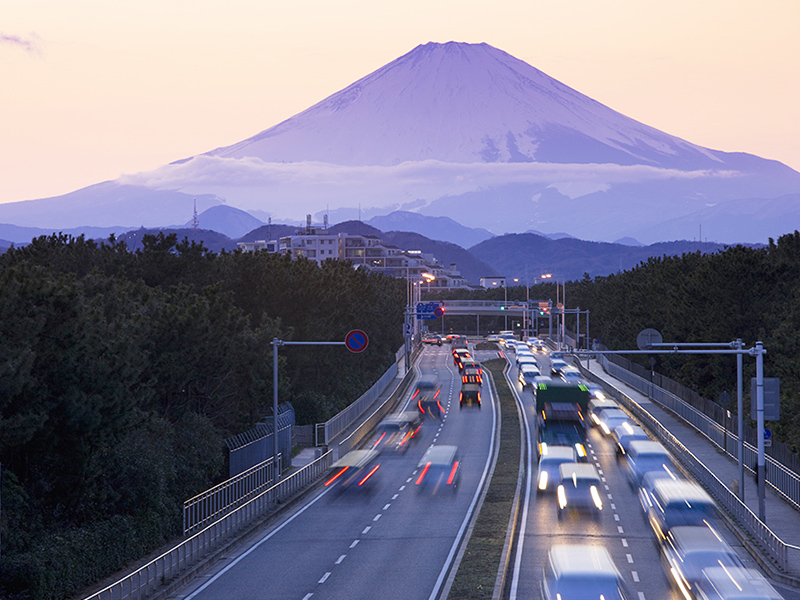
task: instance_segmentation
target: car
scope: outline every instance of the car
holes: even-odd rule
[[[650,495],[657,481],[663,479],[680,480],[679,474],[666,466],[662,469],[653,471],[649,471],[645,474],[640,483],[638,492],[640,503],[644,512],[645,520],[647,516],[650,506]]]
[[[464,360],[471,358],[470,352],[466,349],[456,349],[453,351],[454,361],[454,365],[458,367],[460,372]]]
[[[541,580],[542,596],[543,600],[569,599],[573,598],[580,599],[627,600],[631,597],[627,584],[614,563],[608,551],[602,546],[567,544],[551,547]]]
[[[469,406],[476,405],[479,409],[481,405],[481,380],[479,376],[475,374],[462,374],[462,384],[459,399],[459,407],[462,408],[466,405]]]
[[[442,337],[438,334],[434,334],[426,333],[422,339],[423,343],[432,345],[434,344],[440,346],[442,345]]]
[[[588,405],[588,410],[589,420],[591,424],[599,426],[599,416],[602,411],[608,409],[619,409],[620,407],[616,401],[604,398],[601,399],[597,398],[590,398]]]
[[[728,543],[724,541],[718,532],[710,526],[677,526],[670,530],[661,546],[662,564],[669,580],[685,598],[696,598],[695,587],[703,577],[703,570],[715,567],[723,567],[728,569],[744,567],[738,556]]]
[[[675,470],[670,455],[664,446],[658,442],[650,440],[632,441],[625,456],[625,465],[626,475],[632,488],[638,488],[645,474],[650,471],[659,471],[667,468],[674,472]]]
[[[534,352],[539,353],[545,351],[545,345],[543,341],[537,338],[533,338],[528,340],[528,347]]]
[[[421,414],[430,416],[441,419],[445,412],[438,398],[441,390],[439,383],[435,378],[426,377],[420,379],[417,383],[415,392],[412,396],[411,400],[416,402],[418,408]]]
[[[574,383],[582,383],[583,380],[583,376],[580,371],[576,368],[568,366],[560,371],[560,376],[564,381]]]
[[[718,566],[704,569],[696,583],[695,589],[697,600],[783,600],[783,596],[779,594],[760,572],[754,569],[735,567],[724,567]]]
[[[595,399],[605,399],[606,397],[605,391],[598,383],[587,382],[586,385],[589,390],[590,398]]]
[[[627,452],[630,443],[634,441],[645,440],[645,441],[650,439],[649,435],[640,427],[629,422],[626,422],[615,428],[613,435],[616,442],[616,448],[618,457],[623,457]]]
[[[419,411],[405,411],[388,416],[382,420],[376,428],[375,440],[372,445],[372,449],[382,452],[390,451],[403,453],[407,451],[419,432],[422,420]]]
[[[535,360],[535,355],[531,351],[527,349],[527,346],[525,346],[525,349],[518,349],[516,353],[516,359],[515,359],[518,364],[521,358],[529,358]]]
[[[662,542],[672,527],[691,525],[711,525],[716,518],[716,506],[713,500],[706,491],[697,484],[683,479],[660,478],[655,480],[650,491],[642,490],[647,507],[647,517],[656,537],[656,541]]]
[[[559,483],[557,489],[558,518],[561,519],[566,512],[574,510],[590,512],[598,519],[604,506],[600,494],[602,487],[601,479],[596,467],[592,464],[572,462],[574,463],[564,463],[559,466]]]
[[[562,370],[566,368],[569,365],[562,359],[551,359],[551,370],[553,375],[560,376]]]
[[[463,362],[461,371],[463,376],[475,376],[477,382],[480,386],[482,383],[482,377],[483,371],[481,365],[477,362],[472,359],[468,359]]]
[[[334,474],[324,483],[325,487],[335,486],[342,490],[350,488],[361,490],[370,489],[370,484],[374,481],[373,477],[380,466],[378,462],[379,451],[371,449],[363,449],[361,450],[353,450],[333,463],[332,467]]]
[[[555,490],[558,483],[560,475],[559,470],[560,466],[565,463],[575,463],[578,459],[575,448],[571,446],[548,446],[543,449],[542,454],[539,459],[537,478],[537,493],[547,492]]]
[[[432,445],[427,450],[417,465],[418,470],[415,484],[418,488],[429,487],[435,492],[444,487],[455,490],[458,484],[460,462],[458,456],[458,448],[454,445]]]
[[[607,436],[611,436],[614,430],[621,425],[632,422],[630,417],[623,409],[608,409],[603,411],[599,414],[598,421],[600,430]]]
[[[529,366],[534,367],[540,370],[539,364],[537,360],[532,356],[523,356],[517,363],[518,369],[525,366]]]
[[[537,378],[541,376],[541,373],[538,368],[531,365],[524,365],[518,369],[518,379],[523,388],[530,385],[531,386],[535,385]]]

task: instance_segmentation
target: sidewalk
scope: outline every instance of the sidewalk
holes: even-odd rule
[[[711,441],[685,422],[663,408],[633,388],[609,375],[597,361],[593,360],[589,362],[591,373],[609,385],[631,398],[662,424],[689,450],[730,489],[738,484],[739,474],[737,462],[718,450]],[[776,494],[767,486],[765,498],[765,523],[784,543],[800,548],[800,513]],[[758,501],[756,484],[752,475],[745,469],[744,485],[744,502],[753,513],[758,514]],[[800,587],[800,562],[790,563],[788,573],[772,573],[776,578],[786,584]],[[769,560],[761,560],[762,566],[771,564]]]

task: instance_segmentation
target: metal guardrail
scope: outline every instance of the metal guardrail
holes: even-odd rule
[[[247,501],[273,483],[275,478],[274,456],[252,467],[244,472],[221,483],[184,502],[183,507],[183,533],[186,535],[204,526]],[[282,456],[279,452],[279,463],[282,462]]]
[[[190,568],[216,551],[220,550],[257,520],[267,514],[275,505],[303,489],[323,475],[332,465],[332,452],[328,451],[321,457],[261,493],[233,511],[199,531],[176,546],[128,575],[86,598],[86,600],[144,600],[173,581]]]
[[[399,363],[395,362],[374,385],[360,397],[328,421],[317,425],[317,438],[316,442],[318,446],[327,446],[336,436],[344,431],[356,421],[376,400],[391,381],[397,376]]]
[[[612,387],[606,390],[619,401],[659,439],[676,458],[720,504],[739,526],[762,548],[781,570],[788,571],[788,566],[800,564],[800,548],[786,544],[750,510],[747,506],[671,433],[645,409],[631,398],[618,389]],[[626,374],[639,377],[601,358],[601,363],[612,376],[628,383]],[[581,371],[589,378],[597,380],[596,376],[581,366]],[[622,372],[616,373],[617,368]]]
[[[738,461],[738,436],[681,399],[676,395],[650,383],[645,379],[602,357],[601,362],[608,373],[648,396],[683,419],[708,438],[716,447]],[[767,454],[765,460],[765,482],[785,500],[797,509],[800,509],[800,476]],[[749,472],[753,472],[752,465],[756,464],[757,456],[757,448],[746,442],[742,445],[744,451],[743,462]]]

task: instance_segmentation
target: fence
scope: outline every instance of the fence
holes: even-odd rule
[[[261,464],[274,455],[273,438],[273,427],[272,418],[264,423],[258,423],[253,429],[226,439],[225,443],[228,450],[228,471],[231,478],[248,470],[255,465]],[[278,444],[279,452],[285,457],[291,457],[292,441],[292,429],[295,419],[294,409],[289,402],[278,405]]]
[[[395,354],[396,359],[394,363],[375,384],[360,397],[325,423],[316,424],[316,446],[328,446],[335,437],[343,432],[355,422],[374,402],[386,388],[397,376],[399,372],[399,366],[405,355],[405,347],[401,347]]]
[[[331,451],[261,493],[233,511],[199,531],[179,544],[132,573],[86,598],[86,600],[143,600],[158,590],[175,581],[190,568],[213,553],[223,550],[229,543],[272,509],[277,503],[285,500],[321,477],[333,464]]]
[[[606,359],[601,359],[601,363],[611,375],[651,398],[683,419],[708,438],[718,448],[738,461],[738,436],[723,425],[712,419],[674,394]],[[765,482],[795,508],[800,509],[800,475],[767,454],[765,458]],[[756,464],[757,456],[757,448],[746,441],[743,445],[743,463],[752,472],[752,466]]]
[[[234,509],[265,489],[275,481],[274,456],[261,463],[184,502],[183,507],[183,533],[186,535],[193,532]],[[281,458],[279,453],[279,464]]]
[[[771,530],[723,483],[661,424],[653,416],[627,395],[613,387],[607,387],[607,391],[620,402],[658,438],[676,458],[710,493],[739,525],[772,559],[780,569],[787,572],[789,565],[800,565],[800,549],[786,544]],[[650,383],[602,357],[599,360],[610,374],[645,394],[649,391]],[[697,422],[700,412],[675,398],[674,406],[684,405],[691,410],[682,412]],[[598,380],[589,370],[581,368],[584,375],[593,380]],[[671,406],[664,406],[672,410]]]

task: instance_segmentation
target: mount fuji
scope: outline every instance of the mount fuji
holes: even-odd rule
[[[609,241],[629,236],[646,243],[662,241],[661,223],[669,223],[669,239],[692,239],[700,225],[707,238],[720,242],[761,242],[800,227],[800,174],[781,163],[742,153],[727,153],[698,146],[635,121],[595,101],[489,44],[426,43],[293,117],[239,143],[53,199],[0,206],[0,223],[13,213],[19,225],[30,225],[30,211],[46,201],[48,220],[57,226],[118,224],[140,205],[143,209],[137,227],[180,207],[181,215],[168,218],[166,222],[186,221],[193,196],[202,197],[205,204],[222,203],[280,220],[299,220],[305,213],[328,213],[332,222],[356,218],[372,218],[400,210],[432,217],[448,217],[463,225],[495,232],[564,231],[583,239]],[[163,211],[145,211],[159,197]],[[96,211],[91,214],[76,209],[89,204]],[[98,196],[102,191],[108,200],[101,209]],[[769,218],[761,209],[768,202]],[[81,200],[91,193],[92,202]]]

